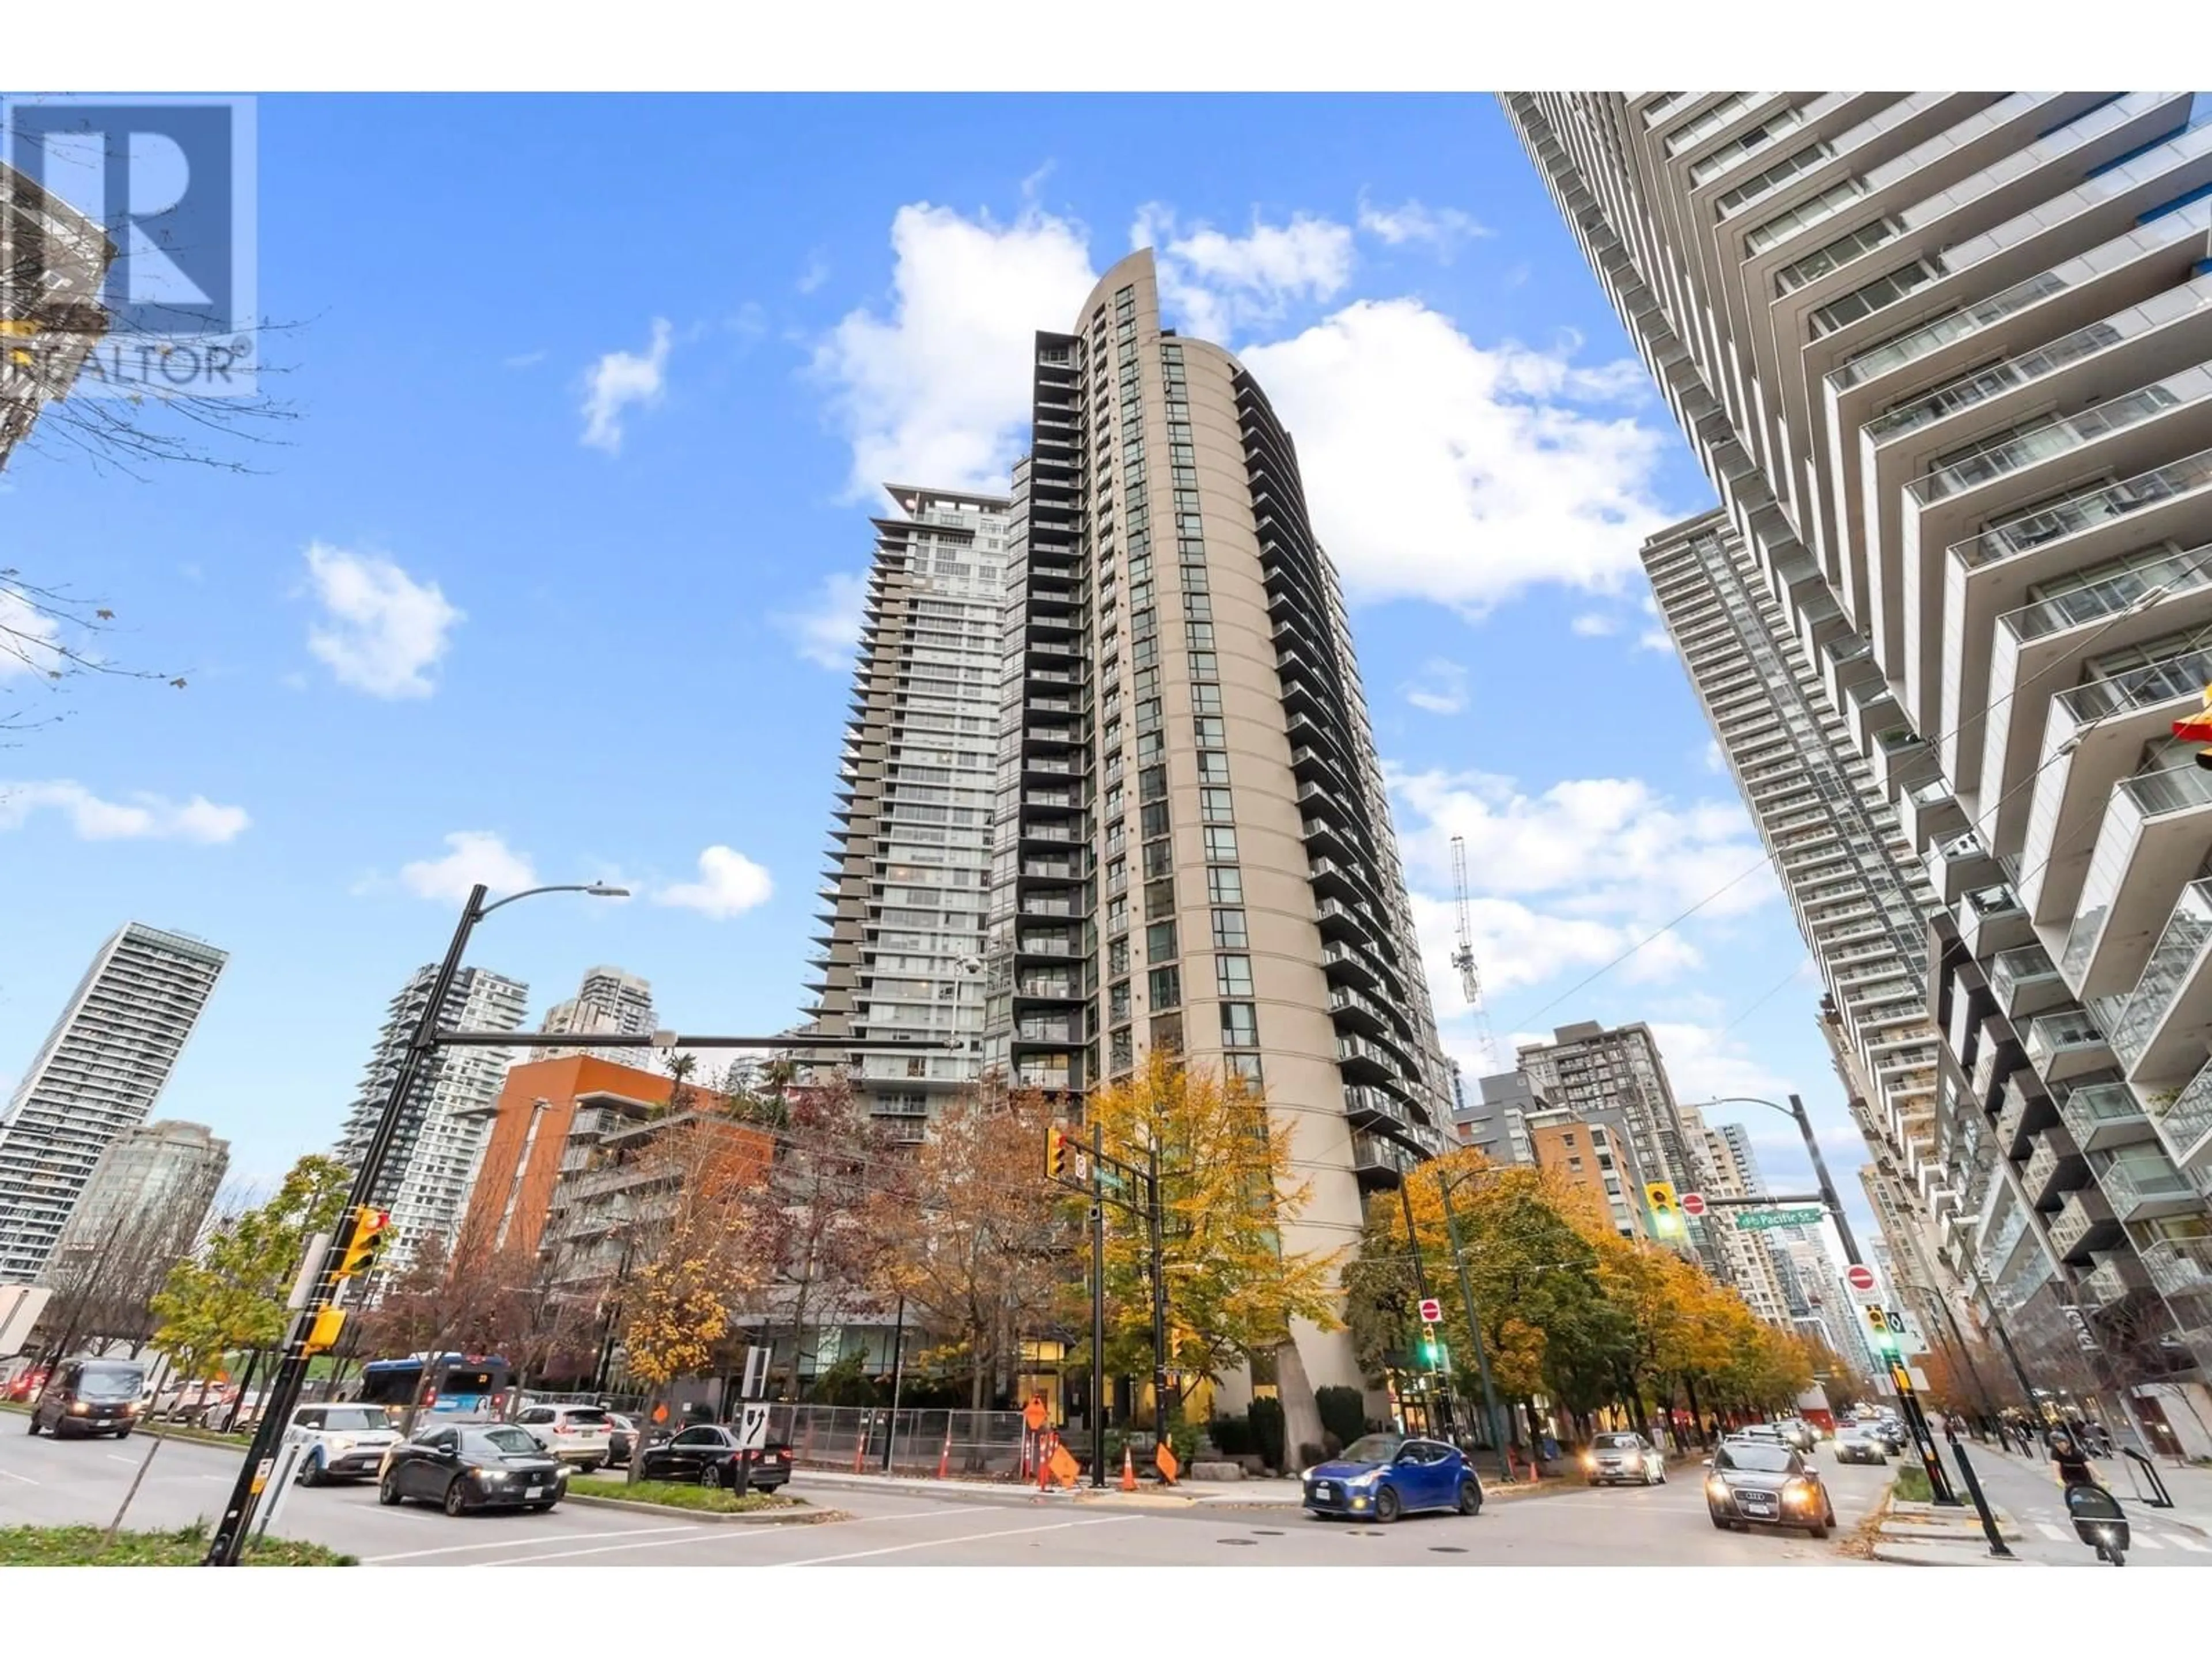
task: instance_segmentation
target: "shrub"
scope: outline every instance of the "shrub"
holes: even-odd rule
[[[1240,1417],[1216,1417],[1208,1421],[1207,1432],[1216,1448],[1226,1457],[1234,1458],[1253,1454],[1258,1449],[1249,1418]]]
[[[1253,1400],[1248,1415],[1254,1439],[1254,1450],[1261,1457],[1268,1468],[1279,1470],[1285,1468],[1285,1419],[1280,1401],[1273,1398],[1264,1397]]]
[[[1360,1437],[1365,1425],[1364,1395],[1359,1389],[1343,1385],[1329,1385],[1316,1390],[1316,1407],[1324,1430],[1338,1442],[1340,1447]]]
[[[1299,1448],[1299,1468],[1304,1468],[1327,1461],[1328,1455],[1325,1447],[1310,1443],[1302,1443]]]

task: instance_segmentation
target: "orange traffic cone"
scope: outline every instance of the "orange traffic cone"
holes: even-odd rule
[[[1131,1448],[1125,1442],[1124,1456],[1124,1465],[1119,1484],[1119,1489],[1125,1492],[1136,1491],[1137,1486]]]
[[[943,1480],[949,1478],[949,1462],[952,1437],[951,1423],[948,1419],[948,1426],[941,1450],[937,1472],[937,1479]]]

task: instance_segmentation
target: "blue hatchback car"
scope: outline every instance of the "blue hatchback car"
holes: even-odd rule
[[[1389,1523],[1405,1513],[1441,1510],[1472,1516],[1483,1504],[1480,1483],[1462,1452],[1443,1441],[1377,1432],[1354,1441],[1339,1457],[1309,1468],[1302,1474],[1304,1510],[1318,1517],[1350,1516]]]

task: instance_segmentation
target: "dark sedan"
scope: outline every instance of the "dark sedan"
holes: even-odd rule
[[[1826,1538],[1836,1522],[1832,1501],[1817,1470],[1794,1448],[1764,1440],[1729,1439],[1720,1447],[1709,1464],[1706,1487],[1710,1518],[1717,1529],[1745,1531],[1754,1525],[1807,1530],[1815,1539]]]
[[[1869,1427],[1852,1427],[1839,1431],[1834,1443],[1835,1458],[1838,1463],[1866,1463],[1886,1466],[1891,1449],[1887,1442]]]
[[[1352,1516],[1386,1523],[1396,1521],[1401,1514],[1421,1510],[1446,1510],[1469,1516],[1480,1512],[1483,1496],[1477,1477],[1462,1451],[1441,1441],[1376,1432],[1356,1440],[1338,1457],[1305,1470],[1303,1475],[1303,1509],[1318,1517]]]
[[[647,1445],[637,1455],[643,1460],[640,1472],[642,1479],[737,1488],[740,1463],[745,1467],[747,1484],[754,1490],[772,1491],[788,1482],[793,1468],[789,1445],[774,1441],[750,1451],[740,1448],[738,1430],[732,1425],[701,1425],[684,1429],[665,1442]]]
[[[398,1505],[409,1499],[439,1504],[450,1516],[486,1509],[551,1510],[565,1493],[567,1471],[560,1461],[546,1453],[533,1437],[519,1426],[441,1425],[391,1449],[379,1481],[379,1501],[385,1505]]]

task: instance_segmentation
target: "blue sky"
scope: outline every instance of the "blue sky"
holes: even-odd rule
[[[231,966],[160,1108],[229,1136],[240,1173],[267,1176],[333,1134],[387,997],[441,946],[467,880],[625,878],[638,900],[537,899],[486,924],[471,959],[530,981],[533,1018],[599,961],[649,976],[667,1024],[696,1030],[775,1030],[796,1015],[844,712],[843,659],[878,481],[997,483],[1022,442],[1029,332],[1066,326],[1091,276],[1143,238],[1160,247],[1171,320],[1242,351],[1295,431],[1319,528],[1340,564],[1449,1047],[1483,1070],[1474,1027],[1449,975],[1449,836],[1469,837],[1480,955],[1498,1042],[1582,1018],[1655,1023],[1682,1097],[1801,1090],[1830,1128],[1847,1187],[1858,1160],[1814,1020],[1817,991],[1778,890],[1763,874],[1558,1006],[1574,981],[1759,858],[1759,848],[1637,571],[1638,543],[1711,497],[1496,107],[1486,98],[267,98],[259,106],[259,294],[296,419],[246,476],[173,466],[138,483],[42,452],[20,454],[0,485],[0,560],[116,608],[115,658],[188,674],[189,689],[84,679],[67,695],[70,719],[0,753],[0,859],[10,893],[0,945],[0,1080],[20,1075],[98,941],[126,918],[198,933],[232,951]],[[1786,1122],[1747,1111],[1771,1175],[1802,1170]]]

